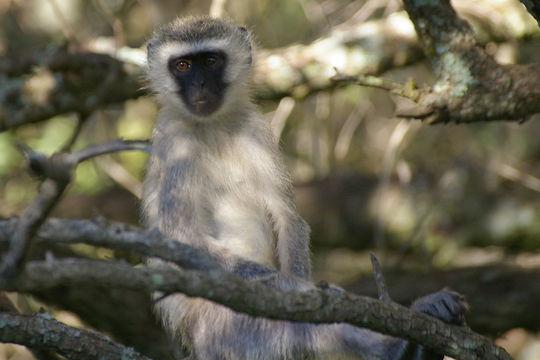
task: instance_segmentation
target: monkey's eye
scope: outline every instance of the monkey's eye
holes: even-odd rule
[[[182,59],[178,61],[175,66],[177,70],[184,71],[188,70],[191,66],[191,62],[188,60]]]
[[[204,64],[207,66],[212,66],[216,64],[217,62],[217,58],[214,56],[207,56],[204,60]]]

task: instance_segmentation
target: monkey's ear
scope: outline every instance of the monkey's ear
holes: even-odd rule
[[[155,47],[153,43],[149,41],[146,45],[147,55],[148,57],[153,51],[153,50]]]
[[[247,28],[243,26],[238,26],[238,29],[242,32],[245,37],[246,42],[248,46],[249,54],[249,58],[248,63],[251,64],[252,64],[252,54],[251,37],[249,32]]]

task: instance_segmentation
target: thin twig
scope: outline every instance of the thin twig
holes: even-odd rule
[[[369,254],[372,265],[372,271],[375,282],[377,287],[379,300],[385,303],[392,303],[386,284],[380,265],[374,253],[370,252]]]
[[[69,175],[65,181],[46,179],[40,186],[39,194],[24,211],[17,225],[17,229],[11,238],[9,249],[4,256],[0,265],[0,277],[9,277],[14,275],[22,267],[31,243],[33,237],[54,207],[58,201],[69,182]]]
[[[279,102],[277,107],[270,121],[271,125],[275,138],[279,140],[281,137],[282,133],[287,121],[295,106],[296,102],[293,97],[283,97]]]
[[[133,150],[148,152],[150,151],[150,142],[146,140],[128,140],[116,139],[105,143],[90,145],[85,148],[66,155],[68,160],[75,164],[77,164],[88,159],[101,155],[120,151]]]
[[[355,132],[359,125],[365,118],[369,111],[373,108],[373,104],[367,101],[359,100],[357,104],[345,121],[337,137],[334,148],[334,156],[336,160],[340,161],[344,160],[348,152]]]
[[[76,124],[74,129],[70,137],[66,143],[63,146],[60,152],[67,152],[71,150],[79,136],[88,117],[88,115],[82,113],[78,113],[80,114],[77,114]]]
[[[97,3],[99,9],[104,15],[106,20],[112,28],[115,41],[115,47],[119,48],[125,45],[126,41],[125,40],[125,33],[122,25],[122,21],[119,18],[109,6],[109,2],[104,1],[102,0],[98,0]]]
[[[87,159],[107,153],[124,150],[136,150],[149,151],[149,141],[131,141],[116,140],[103,144],[92,145],[72,153],[63,153],[55,154],[49,157],[26,148],[29,166],[36,174],[46,178],[40,186],[38,195],[28,206],[24,211],[11,238],[9,247],[0,264],[0,277],[10,277],[14,275],[20,270],[28,252],[31,242],[40,227],[58,202],[71,180],[73,168],[79,163]]]
[[[344,75],[338,73],[338,74],[332,77],[331,80],[338,83],[362,85],[363,86],[373,87],[386,90],[392,94],[400,96],[411,100],[417,102],[420,98],[422,94],[421,90],[417,89],[414,82],[410,81],[404,84],[373,76],[367,75],[350,76]]]

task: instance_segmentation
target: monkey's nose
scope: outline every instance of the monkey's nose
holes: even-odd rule
[[[196,88],[200,89],[204,88],[206,83],[204,79],[200,79],[202,80],[197,80],[192,82],[192,86]]]

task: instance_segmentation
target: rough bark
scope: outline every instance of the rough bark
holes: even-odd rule
[[[134,268],[121,262],[71,259],[28,263],[24,270],[13,279],[2,281],[1,288],[8,291],[26,292],[41,291],[64,285],[77,285],[98,284],[112,288],[121,287],[142,290],[147,292],[160,291],[166,293],[181,292],[190,296],[200,296],[248,314],[278,319],[323,323],[332,322],[345,322],[395,336],[402,337],[448,355],[462,360],[477,359],[511,359],[505,351],[495,346],[488,340],[464,327],[452,326],[421,313],[417,313],[398,304],[386,304],[374,299],[350,294],[326,285],[307,292],[290,291],[286,292],[275,289],[269,292],[267,287],[259,282],[242,280],[226,272],[215,270],[208,273],[197,271],[185,271],[164,266],[159,268]]]
[[[465,295],[472,306],[468,316],[468,321],[472,328],[482,333],[496,334],[514,327],[524,327],[533,331],[540,331],[540,312],[535,311],[540,299],[540,288],[533,285],[540,276],[540,270],[520,268],[513,265],[498,265],[422,273],[401,272],[397,273],[390,272],[386,277],[392,297],[398,302],[404,304],[410,303],[414,298],[436,291],[446,285]],[[142,232],[134,226],[97,219],[93,221],[60,219],[48,219],[41,228],[35,241],[37,245],[50,248],[53,244],[73,244],[82,243],[136,253],[140,255],[155,256],[168,260],[188,269],[206,270],[219,269],[213,260],[197,249],[164,238],[155,233]],[[146,296],[140,293],[128,295],[116,294],[117,290],[103,288],[98,292],[105,295],[97,304],[91,305],[83,300],[93,289],[63,287],[61,291],[43,292],[39,294],[41,298],[78,312],[87,308],[89,312],[82,315],[90,320],[94,312],[98,311],[99,303],[118,300],[119,305],[125,297],[133,299],[139,296],[139,300],[135,301],[135,307],[148,305]],[[6,220],[0,220],[0,248],[4,247],[16,227],[17,219],[13,218]],[[375,296],[376,292],[371,278],[367,278],[349,287],[357,293]],[[105,325],[108,316],[105,309],[101,326]],[[505,312],[501,313],[500,303],[509,304],[505,308]],[[58,299],[59,294],[64,294],[63,299]],[[499,301],[493,302],[494,297]],[[76,302],[75,306],[69,302]]]
[[[93,53],[71,53],[63,48],[50,49],[48,54],[39,53],[23,62],[18,61],[17,57],[11,59],[7,58],[0,63],[0,131],[19,126],[48,119],[59,114],[73,112],[88,114],[106,105],[120,103],[142,95],[140,77],[140,69],[135,66],[122,62],[108,55]],[[33,74],[23,79],[23,74]],[[38,70],[32,71],[36,65]]]
[[[55,320],[47,313],[41,313],[34,316],[14,314],[0,313],[0,338],[2,342],[15,343],[29,346],[38,350],[51,350],[70,359],[91,360],[105,359],[150,360],[149,358],[139,354],[132,349],[113,342],[108,338],[98,333],[89,330],[73,328]]]
[[[73,53],[64,48],[50,48],[46,51],[26,56],[9,55],[0,59],[0,131],[26,124],[45,120],[56,115],[71,112],[86,113],[113,104],[120,104],[129,99],[133,99],[146,93],[141,75],[144,53],[139,49],[120,49],[114,56],[89,52]],[[386,18],[354,26],[338,26],[327,36],[322,37],[307,45],[296,44],[280,49],[260,51],[254,78],[256,96],[260,99],[275,99],[285,96],[302,97],[314,92],[333,88],[338,84],[330,79],[335,73],[334,68],[349,75],[379,74],[391,68],[406,65],[423,58],[422,50],[416,39],[414,28],[403,12],[393,14]],[[493,40],[499,41],[509,37],[520,38],[529,36],[535,31],[521,13],[511,8],[512,13],[520,19],[501,17],[504,23],[492,24],[488,19],[474,16],[473,11],[468,12],[485,35],[485,41]],[[467,1],[460,1],[459,10],[467,13]],[[459,61],[461,65],[464,60],[449,57],[446,62]],[[520,74],[510,74],[504,79],[513,79]],[[531,71],[537,68],[525,68],[520,71]],[[523,79],[528,83],[535,84],[533,80]],[[484,5],[489,12],[489,0]],[[517,20],[522,26],[512,26]],[[519,112],[517,117],[530,114]],[[453,65],[450,70],[462,69]],[[512,7],[514,3],[510,2],[504,6]]]
[[[245,283],[213,266],[211,259],[205,259],[205,254],[186,245],[138,232],[135,228],[116,224],[70,220],[49,220],[42,228],[38,235],[39,241],[73,243],[82,242],[122,249],[131,249],[147,255],[160,256],[168,260],[193,268],[204,269],[206,273],[194,272],[177,272],[171,269],[156,273],[151,269],[132,269],[129,265],[122,264],[68,260],[59,260],[46,263],[34,263],[31,267],[27,267],[24,274],[7,283],[4,289],[38,293],[64,286],[71,287],[87,286],[98,284],[107,288],[116,289],[120,287],[149,292],[159,289],[168,292],[178,290],[190,295],[203,296],[226,304],[237,310],[255,314],[301,321],[347,321],[357,325],[400,336],[413,337],[416,341],[425,336],[425,329],[436,329],[429,337],[439,339],[428,345],[435,347],[450,343],[463,344],[463,339],[453,339],[450,330],[437,330],[438,325],[418,323],[411,317],[403,316],[403,308],[388,305],[391,309],[378,308],[374,300],[342,293],[334,293],[327,289],[321,289],[319,294],[294,293],[290,294],[278,292],[263,297],[253,294],[267,294],[262,285],[255,283]],[[7,239],[14,230],[16,219],[0,222],[0,239]],[[411,332],[410,325],[416,329]]]
[[[28,166],[34,174],[46,178],[40,185],[38,196],[26,207],[20,219],[16,224],[15,229],[10,238],[9,249],[2,257],[0,265],[0,277],[10,277],[19,270],[23,263],[29,250],[31,242],[40,227],[54,208],[71,180],[71,173],[75,166],[81,162],[93,157],[108,153],[125,150],[148,150],[150,144],[145,141],[130,141],[114,140],[106,143],[92,145],[71,153],[58,153],[48,157],[42,154],[27,149]]]
[[[534,114],[540,112],[540,64],[520,65],[499,65],[477,45],[474,32],[467,22],[459,18],[448,0],[425,1],[421,0],[404,0],[405,6],[437,78],[436,82],[431,88],[419,90],[416,96],[410,97],[420,105],[410,113],[400,113],[401,116],[426,119],[431,123],[448,122],[458,123],[497,120],[507,120],[522,121]]]
[[[470,309],[466,316],[467,323],[473,330],[484,334],[499,335],[507,330],[518,327],[522,327],[534,332],[540,331],[540,312],[537,307],[540,302],[540,287],[538,283],[540,276],[540,268],[525,268],[513,265],[498,264],[442,271],[414,272],[405,271],[393,272],[389,271],[385,272],[385,278],[392,298],[400,303],[408,304],[421,295],[438,290],[443,284],[465,295],[467,300],[470,305]],[[351,291],[358,292],[371,296],[375,296],[377,292],[372,279],[366,277],[345,287]]]

